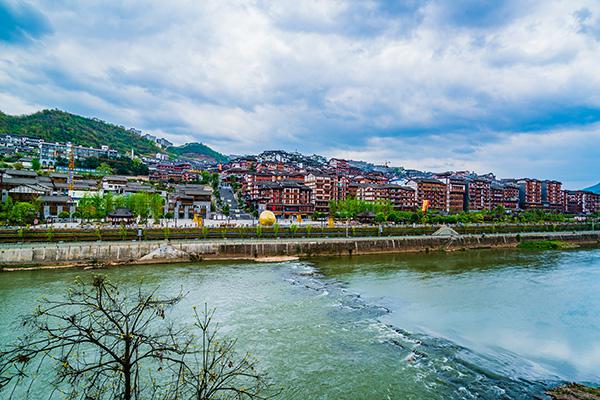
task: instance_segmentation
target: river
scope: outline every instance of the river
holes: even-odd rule
[[[281,399],[448,399],[497,398],[524,399],[543,394],[545,387],[565,381],[576,381],[600,385],[600,249],[584,250],[535,252],[512,250],[487,250],[450,253],[411,254],[323,258],[274,264],[236,263],[210,263],[119,267],[106,270],[111,280],[126,288],[141,284],[151,287],[159,286],[162,293],[175,293],[181,288],[189,293],[173,312],[180,323],[190,323],[192,306],[206,303],[215,308],[222,334],[238,338],[238,349],[255,354],[260,366],[283,391]],[[19,314],[30,312],[41,295],[62,293],[75,277],[94,274],[98,271],[70,270],[48,270],[0,274],[0,345],[10,342],[19,331]]]

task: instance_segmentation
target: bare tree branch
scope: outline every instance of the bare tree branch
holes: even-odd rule
[[[205,305],[202,316],[194,309],[195,324],[193,328],[177,327],[166,319],[166,313],[185,296],[181,291],[174,297],[162,298],[158,296],[158,288],[146,293],[141,286],[134,295],[121,294],[118,288],[103,276],[94,276],[89,282],[77,278],[74,286],[69,288],[64,299],[58,300],[43,299],[31,315],[22,320],[27,333],[6,349],[0,349],[0,395],[15,399],[40,397],[90,400],[117,399],[121,400],[144,399],[264,399],[275,395],[265,376],[257,371],[255,360],[247,354],[240,357],[235,352],[235,340],[217,340],[217,327],[211,329],[214,312]]]

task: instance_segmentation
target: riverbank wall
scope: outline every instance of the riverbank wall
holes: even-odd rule
[[[300,257],[412,252],[447,251],[488,248],[516,247],[521,241],[532,241],[551,240],[577,244],[600,245],[600,231],[588,231],[587,232],[531,233],[482,235],[436,236],[427,235],[406,237],[336,238],[319,238],[238,240],[147,241],[40,244],[5,244],[0,247],[0,265],[5,271],[21,267],[82,266],[125,264],[135,263],[143,264],[209,260],[259,259],[269,257]]]

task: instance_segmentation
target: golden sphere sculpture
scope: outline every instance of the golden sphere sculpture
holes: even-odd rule
[[[266,210],[260,213],[259,220],[260,225],[265,226],[272,226],[276,221],[276,217],[273,212]]]

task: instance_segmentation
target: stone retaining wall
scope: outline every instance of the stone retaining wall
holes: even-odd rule
[[[579,232],[577,233],[536,233],[493,235],[469,235],[454,237],[424,236],[414,237],[346,238],[284,240],[270,239],[249,241],[237,240],[205,241],[188,241],[106,242],[61,244],[41,246],[19,245],[0,247],[0,266],[32,266],[78,264],[106,264],[133,263],[162,245],[168,245],[188,253],[192,259],[251,259],[259,257],[288,256],[346,255],[359,254],[428,251],[450,251],[464,249],[507,247],[514,247],[522,240],[556,240],[579,243],[600,243],[600,232]]]

